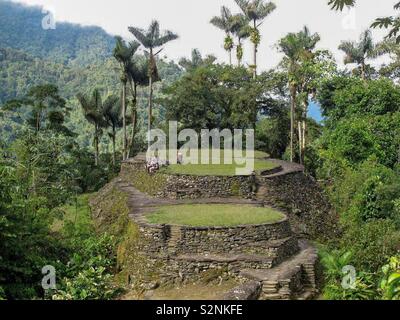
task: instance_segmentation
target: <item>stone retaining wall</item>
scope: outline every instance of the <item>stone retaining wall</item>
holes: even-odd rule
[[[263,201],[265,205],[271,206],[279,209],[285,212],[289,218],[293,229],[296,233],[301,235],[310,239],[327,238],[332,237],[339,229],[336,227],[337,217],[322,189],[312,177],[308,176],[302,172],[291,172],[284,174],[279,174],[268,176],[263,176],[257,177],[257,184],[259,189],[258,200]]]
[[[279,222],[267,224],[232,227],[199,227],[160,225],[150,224],[144,221],[143,217],[136,217],[136,221],[140,234],[143,240],[139,249],[143,254],[148,255],[149,259],[156,258],[164,261],[163,266],[159,271],[163,279],[169,279],[168,282],[179,282],[188,279],[195,280],[202,277],[206,272],[222,270],[230,274],[237,274],[242,268],[271,268],[299,251],[297,239],[291,236],[290,224],[286,218]]]
[[[293,243],[289,241],[292,235],[290,225],[287,218],[275,223],[264,224],[233,227],[202,227],[159,225],[143,222],[143,217],[137,220],[140,230],[147,243],[146,252],[157,254],[164,253],[173,248],[174,254],[220,253],[244,253],[265,254],[269,250],[276,254],[281,246],[293,246]],[[171,231],[173,228],[179,236],[171,237]],[[262,247],[263,251],[256,251]]]
[[[224,253],[231,252],[239,253],[246,252],[254,248],[260,241],[264,244],[269,241],[274,240],[287,238],[291,236],[290,224],[286,218],[282,221],[277,223],[248,226],[244,226],[228,228],[220,227],[211,227],[205,228],[184,226],[180,227],[181,232],[181,236],[176,245],[176,253]]]
[[[233,197],[240,197],[248,199],[254,198],[256,189],[255,180],[255,176],[201,176],[179,175],[168,175],[166,179],[166,183],[162,191],[158,192],[156,196],[161,198],[180,199],[216,198]]]
[[[141,191],[149,194],[158,198],[179,199],[217,198],[238,197],[249,199],[254,199],[256,190],[255,176],[202,176],[180,175],[169,175],[159,172],[153,175],[150,180],[145,168],[144,162],[139,161],[131,161],[122,164],[121,175],[136,188]]]

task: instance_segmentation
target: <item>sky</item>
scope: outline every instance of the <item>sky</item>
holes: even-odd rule
[[[219,14],[222,4],[228,7],[235,13],[240,11],[233,0],[95,0],[12,0],[16,2],[43,6],[54,14],[56,21],[61,22],[67,21],[84,25],[95,25],[103,27],[109,34],[120,35],[127,39],[134,39],[127,29],[128,25],[145,28],[149,25],[152,19],[157,19],[160,23],[161,28],[173,31],[179,35],[179,39],[167,44],[162,54],[170,59],[177,60],[184,56],[189,56],[192,49],[197,47],[204,54],[213,54],[222,62],[228,62],[228,56],[223,47],[224,33],[208,23],[212,17]],[[331,50],[340,66],[343,60],[343,55],[337,48],[341,40],[357,40],[361,32],[367,28],[375,18],[394,14],[393,6],[398,0],[359,0],[355,9],[341,13],[330,10],[327,4],[328,0],[273,0],[278,7],[265,21],[260,28],[262,39],[259,50],[258,59],[260,70],[266,70],[277,65],[282,57],[276,48],[276,42],[289,32],[297,32],[306,24],[312,32],[318,32],[322,38],[317,48]],[[248,42],[245,48],[244,63],[252,64],[252,45]],[[373,35],[376,40],[381,40],[386,31],[380,30],[374,30]],[[377,64],[383,62],[378,60]]]

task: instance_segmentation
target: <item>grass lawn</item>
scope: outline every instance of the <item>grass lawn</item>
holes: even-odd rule
[[[235,164],[188,164],[180,165],[171,165],[167,167],[163,168],[161,172],[169,174],[182,175],[212,176],[232,176],[236,175],[236,169],[245,166],[239,166]],[[258,173],[267,170],[275,169],[278,165],[267,160],[263,160],[255,159],[254,164],[254,170]],[[249,171],[243,175],[251,175],[253,171]]]
[[[170,165],[169,167],[163,168],[161,172],[169,174],[182,175],[212,176],[232,176],[236,175],[236,168],[245,168],[245,165],[237,165],[232,157],[232,164],[224,164],[224,151],[219,149],[199,149],[198,154],[199,158],[198,162],[200,163],[202,154],[208,154],[210,164],[188,164],[189,160],[185,157],[189,157],[189,153],[183,155],[184,157],[183,165]],[[266,159],[270,156],[266,153],[261,151],[254,151],[254,170],[258,173],[262,171],[276,168],[277,165]],[[253,171],[250,170],[243,175],[251,175]],[[217,161],[219,164],[212,164]],[[167,159],[169,154],[167,153]]]
[[[149,222],[157,224],[170,224],[194,226],[232,226],[258,224],[269,223],[276,222],[284,218],[283,214],[270,208],[262,207],[256,207],[248,205],[214,204],[192,204],[190,205],[178,205],[161,207],[146,216]]]

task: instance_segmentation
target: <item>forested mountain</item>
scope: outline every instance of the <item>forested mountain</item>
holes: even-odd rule
[[[8,1],[0,0],[0,47],[10,47],[22,50],[28,52],[33,56],[52,60],[61,63],[71,63],[85,65],[90,64],[95,60],[105,59],[110,56],[114,45],[114,38],[99,27],[84,27],[68,23],[57,23],[55,29],[43,29],[42,22],[46,15],[40,7],[33,7],[12,3]]]
[[[114,94],[120,95],[120,74],[118,70],[118,62],[114,59],[112,52],[115,45],[115,38],[98,27],[85,27],[68,23],[58,23],[55,30],[43,30],[42,25],[42,20],[45,15],[40,7],[31,7],[0,0],[0,65],[0,106],[9,100],[22,97],[34,86],[50,83],[55,85],[60,89],[60,93],[72,110],[67,122],[68,126],[79,134],[76,140],[83,146],[91,146],[87,133],[90,129],[89,124],[85,121],[80,107],[75,97],[79,92],[86,93],[98,88],[103,95]],[[155,91],[156,99],[158,95],[159,88],[172,82],[178,78],[182,72],[177,64],[159,59],[158,64],[159,73],[162,81],[156,84]],[[146,107],[147,90],[139,88],[139,114]],[[1,120],[0,132],[4,133],[12,124],[7,117]],[[159,110],[155,109],[156,114],[160,114]],[[145,57],[139,56],[139,60]]]

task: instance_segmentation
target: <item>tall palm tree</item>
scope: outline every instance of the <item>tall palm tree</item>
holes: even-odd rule
[[[237,37],[236,54],[238,65],[240,68],[243,56],[243,47],[242,40],[249,38],[251,34],[251,29],[248,24],[249,21],[248,21],[247,17],[241,14],[238,14],[232,17],[232,25],[231,23],[232,33]]]
[[[107,97],[102,106],[102,110],[103,116],[108,125],[111,129],[111,132],[109,132],[109,137],[111,138],[112,142],[113,155],[112,159],[113,161],[113,165],[117,164],[116,163],[116,137],[117,129],[122,127],[123,123],[122,114],[122,106],[121,99],[117,96],[111,95]]]
[[[130,89],[132,96],[131,122],[132,128],[131,134],[128,140],[128,159],[132,151],[135,138],[137,131],[137,121],[138,123],[137,110],[138,101],[137,97],[138,87],[148,86],[150,78],[148,74],[149,66],[148,60],[144,61],[137,61],[131,64],[129,70],[129,79]],[[157,74],[153,74],[153,78],[157,81],[160,79]]]
[[[344,61],[345,65],[346,64],[356,63],[360,70],[362,79],[366,80],[367,59],[376,57],[376,53],[375,48],[370,30],[366,30],[361,34],[359,42],[349,41],[344,41],[340,44],[339,49],[343,51],[346,55]]]
[[[307,27],[298,33],[290,33],[280,40],[278,44],[279,50],[286,55],[283,60],[283,64],[287,71],[288,75],[288,82],[291,98],[291,102],[290,115],[291,119],[290,136],[290,159],[293,163],[294,157],[294,139],[296,106],[297,94],[300,89],[301,91],[301,76],[300,72],[301,68],[301,62],[310,57],[311,52],[315,47],[320,38],[318,34],[311,35]],[[301,119],[303,129],[299,131],[299,146],[304,145],[303,138],[305,127],[305,119]],[[308,99],[307,104],[308,106]]]
[[[232,51],[234,47],[234,44],[232,36],[232,20],[233,16],[231,12],[227,7],[223,6],[221,8],[221,14],[222,15],[213,17],[210,22],[212,24],[216,27],[224,31],[226,35],[225,39],[224,40],[224,48],[229,54],[229,64],[232,65]]]
[[[306,130],[307,132],[306,122],[309,105],[309,95],[313,92],[314,88],[310,86],[309,80],[307,75],[302,72],[300,76],[300,81],[299,92],[302,98],[301,100],[302,108],[299,121],[298,120],[299,138],[299,153],[300,163],[303,164],[305,155],[306,143]],[[303,64],[312,63],[315,55],[313,51],[320,40],[320,35],[317,33],[311,34],[309,29],[305,26],[302,31],[298,33],[299,40],[302,45],[302,51],[300,55],[300,59]]]
[[[149,61],[149,68],[148,72],[149,78],[149,91],[148,114],[148,131],[150,132],[152,125],[152,115],[153,93],[153,83],[155,79],[153,79],[153,75],[156,69],[156,56],[163,50],[161,49],[154,54],[154,50],[173,40],[177,39],[179,36],[170,31],[165,31],[161,33],[159,23],[159,22],[155,20],[151,22],[151,23],[148,29],[146,30],[134,27],[129,27],[128,29],[145,48],[148,49]]]
[[[212,55],[207,55],[204,59],[203,57],[198,49],[193,49],[191,55],[191,59],[183,58],[182,57],[179,61],[179,65],[187,71],[190,71],[195,69],[201,66],[213,64],[216,60],[217,58],[216,57]]]
[[[134,41],[127,44],[125,42],[121,37],[116,37],[116,45],[113,52],[115,59],[119,62],[120,66],[121,77],[120,77],[122,89],[122,106],[123,128],[123,160],[127,160],[127,127],[126,114],[127,110],[126,105],[126,91],[127,83],[129,80],[129,69],[131,68],[133,56],[134,56],[140,45],[138,42]]]
[[[103,115],[103,106],[100,91],[97,89],[95,89],[90,97],[80,93],[77,96],[77,98],[80,103],[85,117],[89,122],[93,124],[94,128],[93,144],[95,149],[95,165],[97,166],[99,163],[99,145],[100,139],[103,133],[103,128],[106,128],[107,123]]]
[[[272,2],[266,2],[263,0],[234,0],[240,8],[243,13],[251,23],[251,34],[250,39],[254,46],[253,59],[253,65],[254,79],[257,75],[257,57],[258,47],[260,43],[261,39],[259,28],[267,16],[268,16],[276,9],[276,5]]]
[[[296,77],[299,66],[299,60],[300,56],[301,46],[298,39],[294,33],[291,33],[286,36],[280,40],[278,44],[279,50],[285,54],[284,63],[285,63],[288,75],[288,82],[291,99],[290,114],[290,161],[293,162],[294,158],[294,130],[295,116],[296,104],[297,90],[298,82]]]

